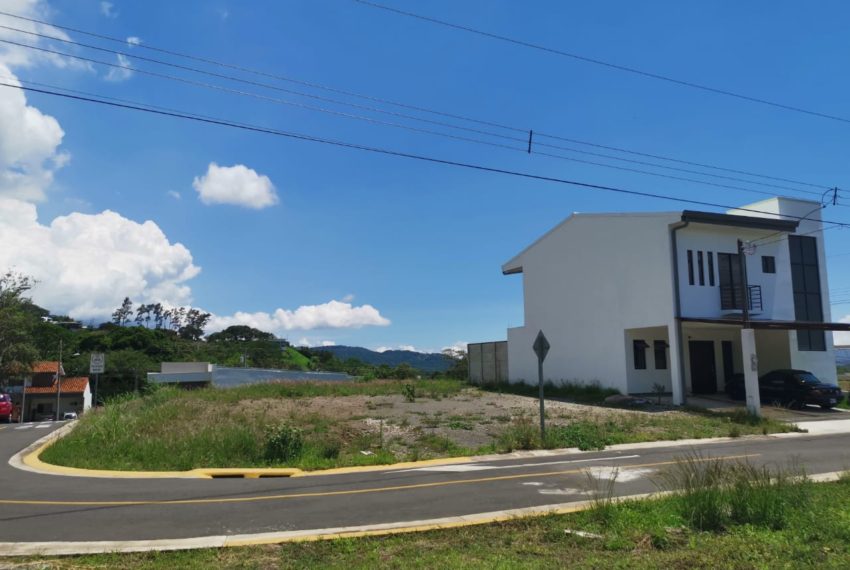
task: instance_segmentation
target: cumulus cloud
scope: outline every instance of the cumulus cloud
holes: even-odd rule
[[[100,1],[100,11],[102,15],[108,18],[114,19],[118,16],[118,12],[116,11],[113,3],[106,1]]]
[[[262,330],[280,334],[286,331],[299,330],[352,328],[360,328],[366,326],[387,326],[391,322],[381,315],[377,309],[371,305],[354,306],[348,303],[333,300],[326,303],[317,305],[303,305],[294,310],[290,310],[279,308],[272,313],[262,312],[237,312],[230,316],[213,315],[207,328],[208,332],[218,331],[233,325],[246,325]]]
[[[142,41],[139,37],[135,36],[130,36],[126,38],[127,45],[131,47],[141,45]]]
[[[838,346],[850,346],[850,332],[842,331],[833,332],[834,344]],[[838,322],[845,323],[850,323],[850,314],[840,318]]]
[[[0,87],[0,197],[18,198],[30,201],[39,201],[45,199],[45,191],[53,181],[54,173],[68,162],[70,156],[58,149],[65,134],[57,120],[28,105],[25,93],[15,88]],[[16,85],[21,84],[8,67],[0,63],[0,76],[4,76],[4,82]]]
[[[36,206],[16,199],[0,198],[0,269],[12,269],[33,277],[39,282],[32,292],[34,302],[56,313],[65,313],[76,319],[107,319],[126,295],[138,302],[161,302],[177,307],[191,302],[191,291],[186,282],[198,274],[201,269],[194,265],[190,251],[181,244],[170,242],[160,228],[152,220],[139,223],[108,210],[94,215],[77,213],[58,217],[46,225],[38,222]]]
[[[379,352],[381,353],[392,350],[397,350],[415,352],[423,353],[426,351],[418,350],[415,346],[407,344],[402,344],[395,346],[380,346],[373,349],[375,352]]]
[[[209,164],[206,175],[194,178],[193,187],[198,193],[200,200],[205,204],[227,204],[240,206],[253,209],[261,209],[277,204],[279,200],[274,186],[267,176],[259,174],[254,170],[240,164],[229,167],[219,165],[213,162]]]
[[[448,346],[443,346],[442,351],[450,350],[454,352],[466,352],[468,343],[465,341],[458,341],[453,344]]]
[[[94,68],[90,63],[7,43],[0,43],[0,62],[10,67],[28,67],[45,63],[62,68],[86,69],[90,71]],[[2,4],[3,10],[29,18],[45,21],[49,18],[50,10],[45,0],[5,0]],[[0,15],[0,24],[26,31],[45,35],[67,40],[71,38],[63,31],[50,25]],[[19,32],[0,28],[0,39],[6,39],[20,43],[25,36],[25,43],[38,46],[51,45],[55,43],[45,38],[28,35],[24,36]],[[61,45],[63,49],[69,49],[67,45]]]
[[[128,58],[122,54],[116,54],[117,62],[118,67],[110,67],[105,77],[106,81],[117,82],[125,81],[133,76],[133,70],[130,62]]]

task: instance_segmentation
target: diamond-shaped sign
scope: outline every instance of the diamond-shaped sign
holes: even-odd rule
[[[538,334],[535,340],[533,345],[533,349],[537,356],[540,362],[544,361],[548,352],[550,348],[550,344],[541,330]]]

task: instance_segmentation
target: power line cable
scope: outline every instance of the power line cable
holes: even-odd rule
[[[255,75],[279,80],[381,103],[498,128],[524,134],[530,130],[489,121],[485,121],[458,114],[450,113],[332,87],[318,83],[301,80],[286,76],[270,73],[173,50],[157,47],[144,43],[133,46],[136,48],[153,51]],[[688,165],[818,188],[825,188],[826,185],[762,174],[680,159],[560,136],[537,131],[536,136],[629,154]],[[0,10],[0,15],[40,24],[113,42],[127,45],[126,40],[106,35],[23,16]],[[86,46],[78,42],[25,30],[4,26],[0,26],[12,30],[50,39]],[[139,58],[139,56],[125,52],[119,52],[126,56]],[[476,132],[493,136],[500,136],[495,133]],[[456,125],[447,125],[439,123],[452,128],[463,128]],[[408,117],[418,121],[422,118]],[[95,46],[87,46],[96,49],[102,49]],[[307,97],[312,95],[300,94]]]
[[[376,147],[288,131],[280,130],[215,118],[203,117],[183,112],[174,112],[151,108],[138,103],[130,104],[36,88],[0,82],[0,86],[59,97],[147,113],[191,120],[199,122],[285,137],[290,139],[314,142],[352,149],[432,163],[528,179],[561,184],[596,190],[696,205],[762,214],[777,215],[776,213],[747,207],[735,207],[722,204],[667,195],[621,188],[525,172],[511,170],[411,153],[380,147]],[[850,223],[825,220],[821,222],[843,227],[850,227]],[[779,214],[779,216],[794,219],[802,218],[789,214]]]
[[[833,120],[850,124],[850,118],[834,115],[765,99],[676,78],[623,65],[613,63],[509,37],[454,23],[395,8],[366,0],[353,0],[359,4],[427,22],[532,49],[570,58],[576,60],[678,85],[790,111]]]
[[[707,172],[698,171],[654,163],[545,143],[538,141],[535,146],[602,158],[679,172],[750,184],[793,192],[820,196],[819,192]],[[0,24],[0,28],[42,38],[63,42],[81,47],[206,75],[273,89],[280,89],[274,86],[242,79],[150,58],[127,52],[105,48],[45,34],[20,29]],[[527,139],[485,131],[417,117],[373,107],[364,106],[287,89],[281,90],[288,93],[333,103],[437,125],[526,144]],[[116,64],[29,44],[0,39],[0,42],[107,66],[150,74],[144,70],[121,64]],[[251,92],[232,90],[234,94],[263,98],[267,100],[289,105],[298,105],[316,111],[344,115],[337,112],[287,101],[275,100]],[[197,86],[222,90],[229,90],[220,86],[204,83],[191,83]],[[159,74],[157,77],[186,82],[184,78]],[[345,114],[350,118],[365,120],[375,123],[380,122],[370,118]],[[739,186],[715,185],[719,187],[741,190]],[[383,123],[398,128],[408,128],[403,125]],[[674,179],[694,182],[693,179],[679,177]],[[418,130],[432,134],[439,134],[432,131]],[[472,142],[482,142],[469,139],[460,139]],[[765,195],[774,195],[775,193],[761,192]],[[515,150],[528,151],[524,148]],[[634,172],[642,172],[638,170],[630,170]],[[599,164],[591,162],[587,164]]]
[[[342,112],[237,89],[148,70],[118,63],[109,62],[38,46],[31,45],[0,38],[0,43],[6,43],[43,52],[118,69],[129,71],[199,87],[260,99],[269,102],[296,107],[368,122],[446,138],[519,152],[526,154],[526,149],[508,145],[385,121],[365,116]],[[532,154],[584,164],[674,180],[688,182],[720,188],[769,196],[774,196],[776,192],[769,192],[745,187],[665,174],[570,157],[549,152],[533,151]],[[641,164],[675,170],[680,169],[582,151],[564,148],[564,150]],[[808,190],[780,187],[791,191],[809,194],[820,194]],[[743,180],[743,182],[775,187],[775,185]],[[687,171],[700,175],[717,176],[712,174]],[[518,142],[526,142],[522,139],[509,138]]]

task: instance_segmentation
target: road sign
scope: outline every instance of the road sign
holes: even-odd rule
[[[104,373],[105,367],[105,353],[91,353],[90,362],[90,374],[100,374]]]
[[[533,345],[533,349],[541,363],[545,360],[547,354],[550,348],[550,344],[541,330],[539,332]]]

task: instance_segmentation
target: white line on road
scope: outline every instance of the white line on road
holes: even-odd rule
[[[580,459],[546,462],[506,465],[468,464],[458,464],[418,468],[405,470],[393,471],[394,473],[405,472],[464,472],[490,470],[505,469],[510,469],[556,465],[586,462],[609,461],[617,461],[627,459],[639,458],[639,455],[629,455],[625,456],[619,456],[599,458]]]
[[[32,428],[33,427],[30,423],[30,425],[24,425],[14,428],[17,430],[23,430]]]
[[[44,424],[40,424],[36,426],[35,425],[36,429],[42,429],[51,427],[52,424],[46,423]]]

